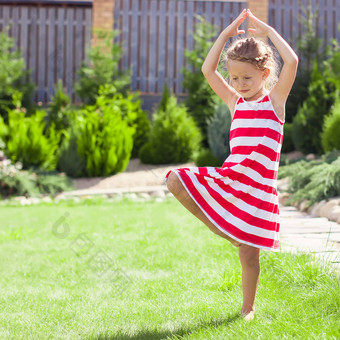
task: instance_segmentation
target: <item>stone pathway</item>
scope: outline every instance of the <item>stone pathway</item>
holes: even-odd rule
[[[340,276],[340,226],[338,223],[330,221],[324,217],[315,217],[299,211],[293,207],[288,207],[280,206],[280,215],[281,225],[280,229],[281,245],[281,250],[289,252],[305,252],[313,254],[318,258],[325,261],[330,262]]]

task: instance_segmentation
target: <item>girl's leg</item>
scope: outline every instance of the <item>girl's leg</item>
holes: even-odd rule
[[[220,236],[230,241],[234,246],[239,247],[240,243],[230,238],[217,228],[206,216],[201,210],[196,203],[187,192],[183,185],[175,173],[171,172],[167,179],[167,186],[169,190],[181,204],[191,212],[195,216],[208,226],[211,231]]]
[[[255,304],[255,298],[259,282],[260,274],[260,266],[259,261],[260,249],[243,244],[239,248],[239,256],[242,267],[242,277],[243,299],[243,305],[241,311],[242,315],[248,315],[253,316],[255,309],[254,302]]]

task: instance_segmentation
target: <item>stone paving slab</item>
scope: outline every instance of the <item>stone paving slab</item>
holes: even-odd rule
[[[288,252],[305,252],[313,254],[317,258],[329,262],[336,271],[340,274],[340,225],[325,218],[315,217],[299,211],[293,207],[288,207],[280,206],[280,228],[281,250]]]

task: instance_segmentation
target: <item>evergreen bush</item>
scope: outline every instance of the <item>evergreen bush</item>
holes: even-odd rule
[[[200,132],[193,119],[188,114],[185,105],[178,105],[175,96],[169,96],[166,86],[163,91],[163,96],[160,107],[153,115],[153,124],[150,133],[149,139],[147,143],[143,145],[139,152],[139,157],[142,162],[148,164],[163,164],[187,162],[192,159],[195,152],[197,152],[200,146],[201,138]]]
[[[229,108],[220,100],[216,107],[216,111],[213,117],[209,119],[208,124],[208,144],[213,156],[223,161],[229,156],[230,152],[229,137],[231,122],[232,120]]]
[[[215,157],[211,150],[207,148],[202,148],[196,155],[194,160],[197,167],[209,167],[207,166],[216,167],[222,167],[224,161],[223,161],[219,158]]]
[[[294,145],[292,137],[293,124],[291,123],[287,123],[287,121],[284,125],[284,131],[282,149],[282,153],[287,153],[293,151],[294,151]]]
[[[211,88],[201,72],[201,67],[205,59],[208,52],[213,44],[212,38],[216,36],[216,31],[214,27],[206,22],[203,17],[197,17],[200,21],[193,35],[194,42],[194,47],[192,51],[186,50],[185,53],[185,57],[189,67],[182,70],[184,76],[183,81],[183,88],[187,90],[188,96],[185,103],[188,109],[189,114],[194,118],[196,125],[200,128],[202,136],[202,144],[206,147],[208,147],[208,134],[207,129],[208,123],[207,119],[213,117],[218,97]]]
[[[323,150],[321,143],[321,133],[324,116],[328,114],[330,108],[334,102],[336,91],[336,87],[334,81],[328,75],[326,67],[322,72],[316,62],[315,63],[308,90],[308,98],[303,103],[293,121],[292,137],[294,143],[295,149],[305,153],[314,153],[321,154]]]
[[[332,109],[330,115],[326,116],[324,121],[322,134],[321,135],[322,144],[324,152],[331,151],[334,149],[340,150],[340,99],[338,98]]]
[[[0,32],[0,63],[1,67],[0,78],[0,115],[5,119],[5,123],[7,123],[7,119],[8,109],[14,109],[15,107],[12,100],[14,95],[15,96],[21,95],[22,99],[22,104],[25,108],[28,114],[30,114],[34,112],[36,106],[33,101],[34,86],[30,79],[30,71],[25,71],[25,61],[18,50],[14,51],[14,39],[8,36],[8,28],[4,32]]]
[[[110,99],[114,99],[114,105],[118,105],[123,119],[127,121],[128,125],[135,128],[135,132],[133,138],[133,148],[132,152],[131,157],[138,157],[138,153],[140,148],[147,142],[151,127],[151,123],[148,117],[146,112],[141,109],[141,103],[138,94],[134,94],[124,95],[116,92],[114,86],[110,84],[106,84],[100,88],[100,95]]]
[[[49,104],[49,108],[47,120],[47,124],[48,128],[53,123],[56,129],[57,130],[66,130],[70,125],[72,119],[73,111],[71,108],[71,100],[69,96],[65,92],[63,89],[62,80],[59,79],[58,83],[55,88],[54,96]]]
[[[78,141],[79,132],[76,132],[76,126],[71,126],[67,131],[63,140],[60,147],[58,161],[58,169],[62,172],[66,173],[69,176],[74,178],[82,176],[86,173],[86,166],[85,157],[81,157],[78,152],[78,146],[77,139]]]
[[[24,108],[18,108],[8,111],[8,126],[1,117],[0,122],[2,134],[1,138],[4,142],[6,155],[14,162],[21,162],[25,170],[31,167],[39,167],[45,170],[52,170],[56,169],[57,159],[57,152],[61,134],[55,130],[54,125],[51,125],[49,129],[45,132],[46,122],[46,112],[38,109],[32,116],[26,116]]]
[[[96,105],[89,105],[84,108],[76,121],[77,129],[79,133],[77,140],[77,150],[80,157],[85,159],[86,167],[86,171],[84,175],[91,177],[96,176],[108,176],[125,170],[130,158],[133,146],[133,135],[135,131],[134,127],[128,125],[128,122],[122,118],[121,110],[116,98],[110,99],[105,96],[100,94],[96,101]],[[129,111],[130,118],[135,120],[135,115]]]
[[[79,78],[75,85],[75,90],[78,96],[82,99],[83,103],[92,105],[95,104],[99,91],[100,86],[107,84],[111,84],[115,89],[117,93],[124,93],[125,95],[130,80],[127,71],[119,71],[118,64],[122,54],[122,50],[120,46],[114,43],[114,39],[117,33],[116,31],[111,32],[95,31],[93,33],[97,43],[91,47],[88,52],[89,63],[83,62],[77,73]]]

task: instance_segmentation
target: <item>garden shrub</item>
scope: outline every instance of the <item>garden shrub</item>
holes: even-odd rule
[[[133,135],[135,131],[134,127],[128,125],[128,122],[122,118],[120,107],[117,103],[116,98],[111,99],[103,95],[99,95],[95,105],[87,105],[81,112],[77,118],[76,123],[76,127],[79,132],[77,140],[77,150],[80,157],[85,159],[86,167],[85,175],[90,177],[97,176],[108,176],[125,170],[130,158],[133,146]],[[130,119],[135,118],[133,113],[129,112]]]
[[[324,152],[331,151],[334,149],[340,150],[340,100],[338,99],[334,105],[329,115],[325,117],[322,134],[321,135],[322,144]]]
[[[147,143],[143,145],[139,152],[139,157],[142,162],[148,164],[163,164],[187,162],[192,159],[195,152],[197,152],[200,146],[201,138],[200,132],[193,119],[188,114],[185,106],[177,104],[177,99],[173,96],[168,96],[166,87],[163,91],[163,96],[160,107],[153,115],[153,124],[151,129],[149,138]]]
[[[0,152],[0,193],[1,197],[8,197],[13,195],[28,196],[33,196],[41,194],[54,194],[72,189],[72,182],[66,176],[58,174],[54,172],[35,172],[22,170],[22,164],[18,162],[12,165],[11,161],[5,158],[2,152]]]
[[[310,84],[308,90],[308,98],[303,103],[293,121],[292,138],[296,149],[304,153],[314,153],[321,154],[323,150],[321,143],[321,133],[324,116],[328,113],[330,108],[334,102],[336,90],[334,81],[327,77],[326,68],[324,68],[324,73],[315,62]]]
[[[124,93],[125,95],[130,80],[127,72],[118,70],[118,64],[122,54],[122,50],[120,46],[113,42],[117,32],[110,32],[96,31],[92,34],[95,34],[96,44],[91,47],[88,52],[88,57],[89,63],[83,62],[77,73],[79,78],[75,85],[75,91],[85,104],[95,104],[99,91],[101,85],[109,84],[113,85],[117,93]]]
[[[106,84],[100,88],[100,95],[110,99],[110,98],[114,100],[114,105],[119,106],[120,111],[123,119],[127,121],[128,125],[135,128],[135,132],[133,138],[133,148],[132,152],[131,157],[138,157],[138,153],[140,148],[147,142],[151,127],[151,123],[148,117],[146,112],[141,109],[140,97],[136,93],[125,96],[119,93],[116,93],[115,89],[111,84]]]
[[[282,149],[282,153],[287,153],[293,151],[294,151],[294,145],[292,137],[293,124],[291,123],[287,123],[287,121],[284,125],[284,131]]]
[[[200,128],[202,136],[202,144],[206,147],[208,147],[207,119],[213,117],[218,97],[211,88],[205,78],[201,71],[201,67],[206,57],[207,53],[213,44],[211,40],[216,34],[216,31],[214,27],[206,22],[203,17],[197,17],[200,21],[193,35],[194,42],[194,47],[192,51],[186,50],[185,55],[186,60],[189,67],[182,70],[184,76],[183,79],[183,88],[187,90],[188,96],[185,103],[188,109],[189,114],[194,118],[196,125]]]
[[[209,119],[208,124],[208,141],[209,147],[214,157],[218,158],[219,160],[223,161],[229,156],[230,152],[229,137],[231,122],[232,120],[229,108],[221,101],[216,107],[216,111],[213,117]]]
[[[69,176],[74,178],[79,177],[86,173],[86,166],[85,157],[81,157],[78,152],[78,146],[77,139],[78,141],[79,132],[76,132],[75,128],[77,127],[73,126],[68,129],[62,142],[60,148],[59,152],[58,165],[58,169],[62,172],[66,173]]]
[[[53,125],[45,132],[46,123],[45,120],[46,116],[46,112],[38,109],[34,114],[26,117],[25,110],[19,107],[13,110],[9,110],[8,115],[8,125],[5,124],[3,119],[0,120],[2,134],[1,138],[5,144],[5,152],[12,162],[21,162],[25,170],[31,167],[39,167],[45,170],[53,170],[56,168],[57,160],[57,152],[61,134],[55,130]]]
[[[202,148],[196,155],[194,159],[195,165],[199,167],[205,167],[209,166],[216,167],[222,167],[224,161],[221,160],[221,159],[214,156],[210,149],[206,148]]]
[[[58,130],[66,130],[70,126],[72,118],[73,112],[70,107],[71,103],[70,97],[64,92],[62,84],[62,80],[59,79],[58,83],[55,88],[55,92],[53,98],[49,104],[49,108],[47,120],[47,125],[48,127],[53,123],[57,131]]]
[[[290,185],[288,190],[291,194],[287,204],[308,200],[310,205],[318,201],[340,195],[340,157],[337,158],[328,164],[324,159],[309,161],[300,161],[290,165],[280,167],[278,178],[290,177]],[[334,154],[330,157],[334,159]]]
[[[8,109],[14,109],[15,106],[12,101],[13,96],[21,94],[22,98],[22,104],[26,109],[29,114],[34,113],[35,105],[33,101],[34,86],[30,79],[30,72],[25,70],[25,62],[19,51],[13,51],[14,43],[14,39],[8,36],[7,29],[3,32],[0,32],[0,63],[1,67],[0,78],[0,114],[4,119],[7,124],[7,119]]]

